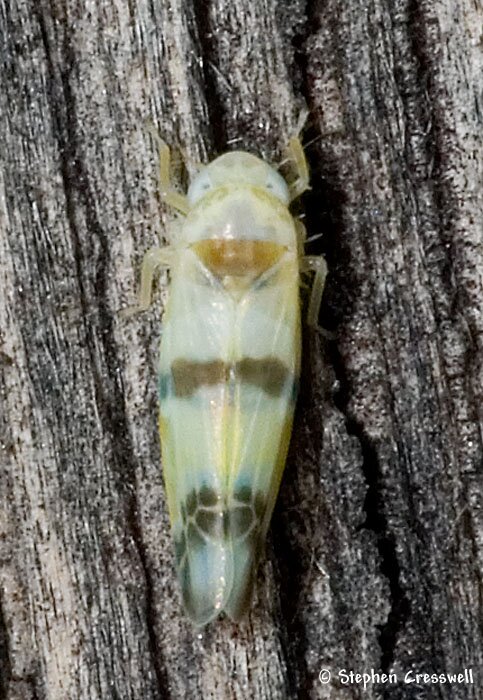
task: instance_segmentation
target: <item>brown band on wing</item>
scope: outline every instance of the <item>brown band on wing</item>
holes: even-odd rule
[[[177,359],[172,363],[171,368],[175,395],[182,398],[191,396],[200,386],[209,385],[213,385],[227,381],[229,368],[226,363],[221,360],[216,360],[204,362],[189,361],[182,359]]]
[[[256,278],[275,264],[286,251],[285,247],[275,242],[254,240],[209,239],[199,241],[193,244],[192,248],[207,268],[217,277],[222,278],[228,276],[240,277],[245,276]]]
[[[236,364],[236,373],[242,382],[248,383],[257,386],[271,396],[278,396],[282,393],[287,382],[291,375],[287,367],[276,357],[269,356],[261,359],[244,358]]]
[[[172,363],[171,368],[175,396],[182,398],[191,397],[200,386],[210,386],[227,382],[230,375],[244,383],[255,385],[271,396],[279,396],[284,392],[287,382],[294,381],[293,375],[289,370],[277,357],[268,356],[264,358],[256,359],[247,357],[233,364],[229,364],[219,360],[200,362],[177,359]]]

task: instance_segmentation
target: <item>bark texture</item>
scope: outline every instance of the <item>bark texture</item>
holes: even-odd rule
[[[483,336],[483,53],[483,6],[481,0],[195,0],[0,0],[0,424],[0,700],[79,700],[188,698],[483,699],[483,512],[482,508]],[[151,119],[167,142],[181,145],[189,160],[204,160],[231,148],[245,148],[277,161],[305,103],[311,111],[305,136],[314,189],[302,199],[309,234],[324,233],[307,248],[325,255],[330,269],[320,322],[335,333],[332,340],[307,332],[302,386],[291,450],[250,617],[238,627],[224,620],[200,632],[192,629],[180,610],[162,483],[156,415],[155,367],[166,278],[162,278],[152,311],[125,321],[118,312],[134,298],[143,252],[155,243],[171,220],[156,192],[157,152],[142,122]],[[474,684],[406,684],[406,672],[449,673],[473,668]],[[399,683],[342,684],[339,670],[396,673]],[[318,679],[322,668],[333,674],[328,684]]]

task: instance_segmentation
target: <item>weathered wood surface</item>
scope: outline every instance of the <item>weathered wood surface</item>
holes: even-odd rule
[[[0,0],[1,307],[0,638],[0,700],[199,698],[483,698],[482,570],[483,566],[482,473],[483,313],[482,0],[233,1]],[[277,160],[305,101],[310,109],[307,152],[313,173],[313,192],[303,199],[310,233],[325,233],[310,249],[324,252],[331,270],[321,315],[322,324],[336,331],[333,342],[307,335],[303,384],[290,458],[258,583],[257,598],[249,619],[238,627],[223,621],[197,633],[184,619],[177,594],[162,484],[156,421],[155,370],[163,293],[151,312],[125,321],[117,313],[134,298],[142,253],[161,235],[170,216],[156,198],[156,151],[141,123],[149,117],[168,141],[180,143],[192,160],[243,146]],[[406,671],[451,672],[473,667],[475,685],[404,685]],[[342,685],[336,675],[343,668],[357,672],[394,671],[399,685]],[[319,670],[331,670],[331,683],[320,684]]]

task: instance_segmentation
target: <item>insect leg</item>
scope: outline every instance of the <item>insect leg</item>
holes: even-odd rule
[[[300,113],[295,134],[297,135],[290,138],[286,150],[286,160],[282,161],[282,164],[288,161],[292,164],[292,169],[295,173],[295,180],[289,184],[290,200],[291,202],[297,198],[305,191],[309,189],[310,175],[307,161],[300,137],[303,128],[309,114],[309,110],[305,109]]]
[[[302,262],[302,271],[315,271],[315,274],[308,306],[307,317],[307,324],[313,327],[318,327],[318,317],[327,274],[327,265],[323,256],[305,256]]]
[[[128,317],[135,313],[147,310],[151,303],[151,299],[152,287],[155,273],[162,267],[169,268],[173,262],[174,251],[172,247],[168,246],[163,248],[153,247],[146,252],[143,259],[141,274],[141,282],[137,306],[129,307],[121,312],[124,317]]]
[[[160,195],[162,200],[185,215],[188,213],[189,209],[188,201],[186,196],[176,191],[172,184],[170,175],[171,157],[170,149],[166,142],[161,138],[152,124],[148,123],[147,128],[152,137],[157,143],[159,150],[159,181]]]
[[[299,218],[295,218],[294,221],[295,226],[297,235],[297,245],[299,257],[303,260],[304,258],[304,250],[305,244],[307,240],[307,231],[305,226],[303,222]]]
[[[299,197],[302,193],[310,188],[309,184],[310,178],[308,165],[301,141],[299,136],[294,136],[289,141],[287,149],[287,158],[292,163],[296,174],[296,178],[293,182],[289,184],[290,198],[290,202]]]

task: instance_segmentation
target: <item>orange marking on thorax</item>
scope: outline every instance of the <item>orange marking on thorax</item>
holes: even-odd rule
[[[193,244],[192,248],[210,271],[219,278],[228,277],[245,277],[256,278],[275,264],[286,251],[285,246],[268,241],[251,240],[213,239],[199,241]]]

